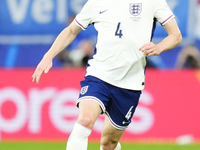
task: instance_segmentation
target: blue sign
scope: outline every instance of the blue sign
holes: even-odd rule
[[[30,34],[28,35],[35,34],[35,35],[42,34],[57,34],[67,25],[67,21],[69,17],[78,13],[86,1],[87,0],[0,0],[0,35],[17,35]]]
[[[75,15],[79,12],[84,4],[85,4],[86,0],[0,0],[0,35],[28,35],[57,34],[67,25],[67,21],[71,15]],[[179,26],[184,37],[188,36],[187,35],[187,23],[189,15],[189,6],[190,0],[167,0],[170,7],[174,13]],[[166,35],[166,34],[162,27],[158,26],[155,33],[155,37],[162,37]]]

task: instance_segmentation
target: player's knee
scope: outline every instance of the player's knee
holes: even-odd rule
[[[78,120],[76,121],[83,126],[88,128],[91,129],[93,128],[94,122],[93,122],[91,117],[86,115],[84,116],[79,116]]]

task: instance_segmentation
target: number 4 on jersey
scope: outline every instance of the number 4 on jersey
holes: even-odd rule
[[[120,26],[121,22],[119,22],[117,26],[116,33],[115,31],[115,36],[119,36],[120,39],[123,35],[122,32],[122,30],[120,30]]]

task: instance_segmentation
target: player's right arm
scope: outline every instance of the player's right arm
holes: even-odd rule
[[[36,81],[37,85],[38,84],[41,76],[43,72],[47,73],[52,66],[52,61],[55,56],[63,50],[75,39],[77,35],[82,29],[73,21],[73,22],[60,33],[54,42],[51,47],[44,56],[42,60],[41,60],[32,76],[32,82]]]

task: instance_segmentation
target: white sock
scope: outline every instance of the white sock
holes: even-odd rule
[[[73,129],[73,130],[70,135],[68,140],[66,150],[87,150],[88,140],[89,135],[90,135],[92,130],[85,127],[77,123],[76,123]]]
[[[117,147],[113,150],[121,150],[121,144],[118,142]]]
[[[117,147],[113,150],[121,150],[121,144],[118,142]],[[100,149],[101,150],[103,150],[101,146]]]

